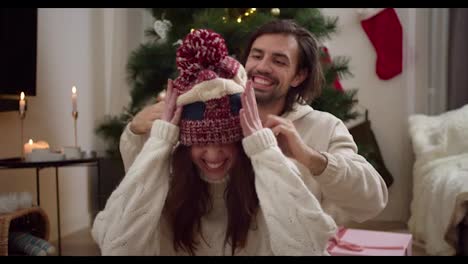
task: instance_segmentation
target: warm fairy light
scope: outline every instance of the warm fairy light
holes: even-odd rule
[[[190,31],[192,33],[194,31],[193,27]]]
[[[24,100],[25,96],[24,92],[21,92],[20,96],[20,100]]]
[[[237,19],[236,18],[237,23],[241,23],[243,18],[247,17],[253,14],[256,10],[256,8],[249,8],[249,9],[240,15],[239,15]],[[228,20],[226,16],[223,16],[222,19],[225,24],[227,21]]]

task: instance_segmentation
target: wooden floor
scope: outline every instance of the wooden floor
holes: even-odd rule
[[[94,241],[91,235],[90,229],[84,229],[69,235],[62,238],[62,256],[100,256],[100,251],[98,245]],[[57,247],[57,242],[52,243]]]
[[[85,229],[72,234],[62,238],[62,256],[99,256],[100,252],[99,248],[93,240],[89,229]],[[370,223],[366,223],[365,226],[357,224],[351,225],[348,227],[363,228],[373,230],[399,232],[404,233],[408,233],[405,223],[389,222],[372,222]],[[427,255],[421,247],[413,243],[413,256],[423,256]]]

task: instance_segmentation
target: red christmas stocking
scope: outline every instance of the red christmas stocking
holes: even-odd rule
[[[377,53],[376,72],[379,78],[383,80],[391,79],[402,72],[402,61],[403,57],[402,53],[403,39],[402,27],[394,8],[384,8],[386,9],[380,10],[375,14],[370,13],[361,15],[367,16],[360,22],[363,28],[369,38]]]

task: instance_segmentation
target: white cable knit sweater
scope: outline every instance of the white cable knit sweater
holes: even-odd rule
[[[260,206],[259,214],[248,235],[246,247],[235,254],[240,255],[328,255],[326,249],[328,240],[336,231],[336,225],[333,219],[323,211],[319,202],[303,182],[295,165],[283,155],[277,145],[276,139],[270,129],[263,129],[242,140],[243,146],[246,153],[251,160],[255,173],[255,184]],[[104,210],[97,215],[92,230],[92,236],[100,247],[102,255],[185,255],[185,252],[175,252],[166,218],[161,215],[169,185],[170,154],[179,136],[178,127],[157,119],[152,126],[151,134],[120,184],[108,200]],[[224,250],[224,239],[227,221],[224,203],[222,196],[223,186],[211,185],[214,197],[213,211],[202,218],[202,229],[204,240],[201,239],[196,255],[229,255],[231,250],[228,244]]]

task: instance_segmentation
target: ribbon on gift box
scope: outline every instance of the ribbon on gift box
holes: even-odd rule
[[[354,243],[349,242],[342,240],[342,238],[346,232],[348,228],[340,227],[336,235],[330,239],[329,244],[327,251],[330,252],[336,247],[352,251],[362,251],[365,249],[372,249],[393,250],[401,250],[405,248],[402,246],[371,246],[361,245]]]

